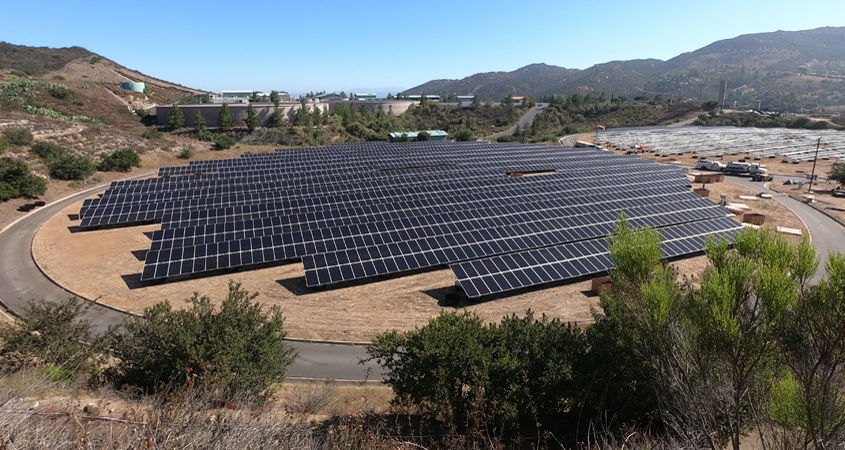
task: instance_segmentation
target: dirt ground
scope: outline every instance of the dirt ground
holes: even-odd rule
[[[772,158],[765,157],[759,160],[754,160],[753,155],[749,155],[742,153],[736,155],[726,154],[721,160],[718,157],[709,159],[721,162],[726,164],[731,161],[738,161],[746,157],[747,162],[764,164],[771,174],[784,175],[795,177],[795,179],[804,179],[811,174],[813,166],[813,161],[809,161],[798,163],[789,162],[783,163],[784,157],[779,156]],[[681,155],[659,156],[653,152],[647,152],[638,155],[644,158],[663,163],[669,163],[674,162],[680,164],[693,166],[697,164],[699,160],[690,153]],[[836,160],[820,160],[817,161],[815,173],[819,178],[826,178]],[[619,154],[624,154],[630,150],[609,146],[607,148]]]
[[[166,298],[176,307],[187,307],[186,301],[196,291],[219,302],[225,294],[229,280],[240,281],[247,290],[259,292],[262,303],[281,306],[287,319],[286,325],[291,337],[351,341],[367,341],[385,330],[407,331],[426,324],[431,318],[455,308],[442,306],[446,291],[456,281],[450,269],[438,269],[356,283],[341,284],[323,291],[314,291],[305,286],[301,263],[286,264],[152,285],[142,285],[138,282],[151,232],[159,228],[158,224],[74,233],[80,201],[49,220],[34,239],[32,249],[37,265],[53,280],[78,295],[136,313]],[[570,322],[587,323],[592,321],[591,309],[597,307],[598,297],[590,291],[590,281],[559,284],[491,297],[482,303],[466,303],[461,305],[491,323],[511,314],[523,315],[528,309]],[[798,218],[773,200],[742,201],[738,195],[753,195],[754,191],[729,183],[710,184],[712,197],[718,199],[720,193],[728,194],[728,202],[746,202],[754,211],[766,214],[770,225],[804,228]],[[681,276],[694,277],[706,267],[706,258],[697,257],[675,262]]]

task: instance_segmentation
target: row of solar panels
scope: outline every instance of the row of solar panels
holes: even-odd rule
[[[156,280],[292,259],[302,259],[307,286],[318,286],[441,265],[450,265],[471,298],[608,270],[605,239],[623,212],[634,225],[656,227],[667,235],[663,251],[673,256],[700,251],[707,235],[730,237],[739,227],[735,221],[725,219],[726,210],[692,193],[681,169],[594,149],[576,149],[535,145],[437,142],[396,144],[376,143],[341,144],[319,149],[297,149],[162,169],[159,178],[116,183],[100,198],[85,203],[80,212],[83,228],[161,221],[162,229],[154,233],[140,279]],[[508,172],[546,171],[542,176],[508,177]],[[491,264],[500,271],[479,272],[476,264]],[[551,252],[544,249],[568,249],[569,253]],[[576,249],[580,257],[565,259]],[[532,252],[543,254],[542,263]]]

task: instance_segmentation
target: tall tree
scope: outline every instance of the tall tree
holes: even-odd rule
[[[270,94],[270,100],[274,105],[277,109],[279,107],[280,101],[280,97],[278,92],[274,90],[272,90]]]
[[[234,125],[234,119],[232,114],[229,108],[227,103],[223,103],[218,117],[217,126],[222,130],[227,131],[232,129]]]
[[[477,109],[480,108],[481,104],[480,100],[477,94],[473,98],[471,105],[473,109]]]
[[[178,104],[173,104],[171,111],[168,118],[168,126],[171,130],[175,130],[183,127],[185,122],[184,114],[179,107]]]
[[[284,108],[275,108],[273,113],[269,120],[270,126],[275,127],[281,127],[284,123],[286,119],[284,113]]]
[[[207,124],[204,117],[198,109],[195,119],[195,123],[194,127],[196,135],[199,136],[206,132],[207,132]]]
[[[247,127],[250,132],[254,131],[256,128],[260,126],[260,120],[256,110],[250,102],[247,109],[247,116],[245,122]]]

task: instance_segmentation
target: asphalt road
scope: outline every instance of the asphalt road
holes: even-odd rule
[[[102,186],[52,203],[31,212],[5,230],[0,235],[0,300],[7,309],[17,314],[21,313],[24,307],[32,301],[42,299],[57,302],[68,298],[71,294],[55,284],[41,272],[33,260],[31,253],[31,247],[34,236],[45,222],[72,204],[106,189]],[[375,364],[359,365],[358,360],[367,356],[363,346],[295,341],[289,343],[299,352],[299,356],[286,373],[290,377],[348,380],[362,380],[369,374],[370,379],[381,379],[383,370]],[[82,318],[91,324],[95,332],[102,332],[112,325],[121,323],[124,313],[94,303]],[[137,177],[150,176],[145,174]]]
[[[485,139],[492,139],[504,136],[511,136],[515,131],[517,125],[523,128],[530,126],[536,116],[548,106],[548,103],[538,103],[524,114],[520,119],[517,124],[506,130],[489,136],[486,136]]]
[[[49,280],[37,267],[31,256],[32,240],[39,229],[47,220],[70,205],[105,189],[106,186],[83,192],[40,208],[28,214],[0,234],[0,299],[9,310],[18,313],[32,300],[42,299],[60,301],[68,297],[69,293]],[[363,346],[342,344],[295,341],[289,342],[299,352],[299,356],[287,372],[289,377],[346,380],[381,379],[383,370],[373,362],[363,366],[357,362],[366,356]],[[808,227],[821,262],[818,278],[822,274],[827,253],[834,250],[845,253],[845,229],[817,210],[785,195],[770,191],[762,185],[741,177],[731,177],[730,180],[758,191],[768,190],[777,201],[796,213]],[[83,318],[91,323],[95,331],[100,332],[122,320],[124,313],[98,305],[92,305]]]

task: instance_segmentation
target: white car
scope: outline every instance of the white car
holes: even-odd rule
[[[720,162],[714,161],[700,160],[695,167],[695,169],[703,170],[707,170],[718,171],[722,170],[727,166]]]

